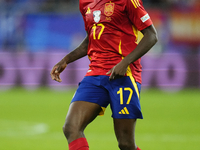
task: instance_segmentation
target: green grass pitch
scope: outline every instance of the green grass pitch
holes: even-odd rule
[[[62,133],[62,125],[63,125],[70,101],[73,95],[75,90],[71,89],[64,91],[57,91],[43,88],[32,91],[28,91],[20,88],[0,92],[0,150],[67,150],[68,146],[63,134]],[[200,89],[186,89],[173,93],[165,92],[155,89],[143,90],[141,94],[141,102],[144,119],[142,120],[138,120],[136,128],[136,142],[142,150],[185,150],[192,149],[196,150],[200,149]],[[95,121],[90,124],[86,130],[85,134],[88,140],[91,150],[117,150],[118,148],[113,129],[113,125],[111,115],[110,108],[108,107],[104,116],[102,117],[97,117]]]

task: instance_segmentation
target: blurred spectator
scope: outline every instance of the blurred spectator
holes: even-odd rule
[[[22,47],[23,47],[23,25],[24,21],[23,18],[24,12],[20,9],[19,4],[17,0],[6,0],[0,2],[1,6],[0,11],[0,33],[1,31],[0,40],[0,45],[3,50],[10,51],[16,51]]]
[[[66,14],[69,12],[78,12],[79,7],[78,6],[79,1],[77,0],[0,0],[0,51],[4,49],[4,50],[9,51],[17,51],[25,49],[26,46],[24,41],[25,39],[25,31],[26,17],[30,14],[41,14],[48,13],[53,14],[51,13],[58,14],[62,13]],[[172,9],[185,10],[191,10],[200,11],[200,0],[143,0],[144,5],[151,8],[153,7],[158,8],[160,8],[168,10]]]
[[[40,10],[43,12],[61,12],[74,11],[72,10],[78,11],[78,0],[45,0],[43,4],[40,6]]]
[[[184,8],[191,9],[196,9],[197,8],[199,4],[199,0],[167,0],[168,2],[169,3],[173,5],[175,7],[181,9],[186,9]]]

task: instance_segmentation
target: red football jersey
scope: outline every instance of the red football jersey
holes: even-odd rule
[[[84,20],[85,26],[85,30],[87,31],[89,38],[88,53],[87,53],[91,63],[90,63],[88,72],[87,72],[86,76],[99,75],[106,75],[106,73],[132,51],[137,47],[138,32],[153,24],[148,14],[144,8],[141,0],[87,0],[80,0],[80,10]],[[142,67],[140,63],[140,59],[129,65],[129,71],[135,79],[135,81],[141,83],[141,75]]]

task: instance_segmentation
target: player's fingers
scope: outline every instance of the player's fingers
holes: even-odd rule
[[[54,80],[55,80],[55,75],[53,74],[49,74],[51,75],[51,79]]]
[[[51,74],[53,74],[57,68],[58,67],[53,67],[50,73]]]
[[[61,77],[60,79],[60,74],[57,74],[53,77],[55,77],[54,80],[58,82],[62,82]]]
[[[115,74],[116,73],[112,72],[109,78],[110,81],[114,79],[115,78]]]
[[[55,73],[56,67],[55,67],[51,70],[50,74],[53,81],[55,78]]]
[[[112,72],[112,69],[110,70],[105,74],[108,75]]]
[[[61,71],[60,72],[61,68],[59,65],[55,70],[55,73],[60,73]]]
[[[56,81],[61,82],[62,82],[61,77],[60,79],[60,75],[58,75],[56,79]]]

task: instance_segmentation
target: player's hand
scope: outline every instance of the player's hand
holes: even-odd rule
[[[60,73],[66,68],[67,64],[61,61],[55,65],[52,69],[50,73],[52,80],[54,80],[58,82],[62,82],[62,81],[60,77]]]
[[[109,80],[117,79],[123,77],[126,73],[128,65],[125,61],[121,61],[121,62],[114,66],[111,70],[106,73],[108,76],[110,74]]]

